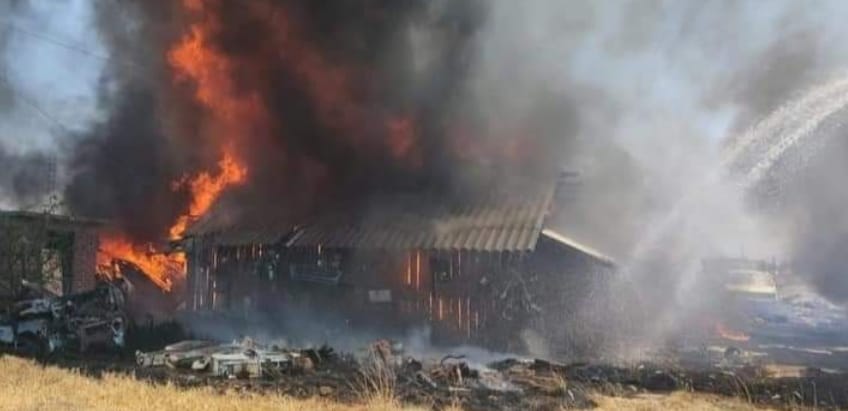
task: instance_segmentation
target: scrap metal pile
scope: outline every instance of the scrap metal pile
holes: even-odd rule
[[[340,401],[357,401],[370,392],[389,390],[403,402],[420,404],[438,409],[457,404],[468,410],[589,408],[593,405],[591,393],[619,396],[631,396],[646,392],[697,391],[744,398],[752,402],[780,407],[789,404],[815,404],[821,409],[848,406],[848,393],[844,392],[845,375],[812,375],[802,378],[776,378],[757,368],[686,370],[669,366],[645,364],[627,367],[581,364],[563,364],[537,359],[508,358],[484,364],[476,363],[461,356],[449,355],[439,359],[418,359],[405,353],[402,344],[381,339],[356,354],[342,355],[327,347],[303,350],[260,345],[246,339],[240,342],[223,344],[206,341],[186,341],[171,345],[160,351],[136,354],[138,368],[133,371],[138,377],[185,386],[211,386],[223,391],[274,393],[301,397],[328,396]]]
[[[125,302],[125,292],[121,287],[122,283],[102,283],[92,290],[81,293],[59,296],[54,294],[35,284],[23,282],[25,293],[12,304],[5,315],[0,316],[0,343],[16,351],[36,355],[48,354],[61,350],[76,349],[83,353],[94,346],[112,348],[123,347],[127,322],[124,310]]]
[[[240,342],[223,344],[206,341],[189,340],[166,346],[162,351],[136,352],[137,376],[155,380],[165,380],[183,386],[211,385],[226,390],[269,392],[305,397],[316,395],[329,396],[342,401],[355,401],[370,392],[389,389],[405,402],[433,405],[438,408],[459,402],[467,409],[509,409],[520,406],[536,409],[545,408],[558,409],[562,406],[591,406],[587,390],[576,385],[571,385],[556,376],[533,372],[528,374],[506,373],[480,365],[473,365],[459,356],[448,356],[438,361],[421,361],[404,354],[403,344],[380,340],[355,354],[341,355],[326,347],[299,350],[259,345],[248,338]]]
[[[321,358],[321,353],[329,357],[329,349],[315,350],[288,350],[273,346],[268,347],[257,344],[247,337],[244,341],[225,344],[201,340],[188,340],[166,346],[163,350],[145,353],[138,351],[136,355],[137,364],[142,367],[151,367],[164,366],[175,369],[189,370],[206,376],[232,378],[245,378],[274,377],[286,372],[290,373],[310,371],[314,368],[314,359]]]

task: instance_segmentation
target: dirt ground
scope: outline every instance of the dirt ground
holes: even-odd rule
[[[106,372],[97,377],[83,375],[78,371],[37,363],[32,360],[5,355],[0,360],[0,410],[28,411],[33,410],[91,410],[95,411],[146,410],[248,410],[252,411],[273,410],[325,410],[330,411],[387,410],[428,410],[433,406],[403,404],[387,392],[365,390],[358,392],[358,398],[351,402],[339,402],[319,394],[304,398],[278,394],[264,394],[235,390],[219,390],[208,386],[189,388],[179,387],[173,384],[156,384],[140,380],[128,374]],[[595,393],[591,394],[597,410],[757,410],[768,409],[750,405],[739,399],[677,391],[667,394],[641,394],[627,398],[606,396]],[[463,409],[453,404],[441,409],[456,411]]]

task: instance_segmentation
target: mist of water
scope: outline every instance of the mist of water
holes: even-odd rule
[[[699,238],[706,243],[692,248],[680,247],[680,242],[692,241],[685,232],[687,226],[697,225],[702,221],[719,221],[724,219],[732,225],[741,225],[722,232],[730,242],[737,243],[734,237],[744,233],[747,245],[754,245],[788,260],[792,254],[790,246],[797,238],[775,240],[774,219],[783,215],[765,215],[750,206],[751,191],[768,175],[778,179],[791,179],[791,175],[772,175],[776,173],[801,172],[796,168],[774,170],[789,152],[798,153],[792,159],[802,157],[809,160],[834,135],[827,127],[828,122],[842,113],[848,104],[848,78],[839,77],[815,87],[782,105],[776,110],[735,138],[712,170],[708,168],[700,178],[691,180],[689,187],[641,236],[622,268],[622,277],[638,294],[647,311],[648,323],[643,330],[646,344],[654,345],[692,326],[699,310],[705,310],[723,303],[718,296],[704,295],[703,282],[700,259],[729,252],[708,243],[717,237],[706,236]],[[643,285],[650,278],[664,278],[657,271],[675,271],[674,292],[661,302],[649,301],[657,296]]]

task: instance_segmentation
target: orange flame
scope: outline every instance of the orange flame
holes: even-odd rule
[[[205,171],[190,179],[186,178],[173,184],[175,189],[187,187],[192,197],[188,214],[181,215],[170,229],[170,239],[175,240],[181,238],[191,220],[206,213],[224,190],[230,186],[241,183],[245,180],[247,172],[246,168],[234,160],[229,153],[225,153],[218,165],[220,169],[218,174],[214,176]]]
[[[232,75],[235,68],[233,62],[213,47],[208,40],[220,27],[218,20],[204,10],[204,4],[197,0],[184,0],[183,5],[186,10],[198,16],[200,20],[192,24],[188,33],[168,52],[168,60],[175,73],[175,80],[191,83],[194,87],[194,99],[209,111],[212,127],[208,136],[220,144],[222,152],[218,164],[219,172],[215,175],[207,171],[199,173],[193,177],[184,176],[182,180],[174,182],[174,189],[187,188],[192,197],[187,214],[181,215],[169,230],[170,239],[179,239],[184,233],[192,219],[202,216],[210,209],[223,191],[230,187],[245,182],[247,175],[247,168],[239,159],[235,152],[235,139],[245,133],[245,125],[258,123],[265,114],[256,94],[245,94],[237,91]]]
[[[136,265],[153,282],[161,289],[167,292],[172,289],[174,279],[181,279],[185,272],[185,256],[181,252],[169,255],[158,253],[134,243],[122,235],[114,233],[109,233],[100,236],[100,247],[97,257],[97,263],[99,267],[111,266],[114,259],[120,259]]]
[[[731,329],[727,327],[721,322],[716,321],[715,326],[715,330],[718,335],[722,338],[727,340],[739,342],[746,342],[750,340],[750,336],[743,332]]]
[[[422,164],[421,153],[416,150],[417,137],[413,117],[406,116],[388,121],[389,138],[387,143],[391,153],[395,159],[404,160],[406,164],[414,168],[419,168]]]
[[[219,27],[218,22],[204,13],[204,3],[198,0],[184,0],[183,5],[188,12],[200,14],[200,22],[192,24],[186,35],[168,52],[168,61],[174,70],[175,80],[187,82],[194,86],[194,99],[209,111],[212,131],[203,136],[220,147],[221,152],[216,171],[201,171],[194,175],[187,175],[171,184],[174,191],[184,189],[191,195],[188,209],[174,221],[168,232],[169,238],[173,240],[180,239],[192,221],[206,213],[225,190],[246,180],[247,168],[239,159],[235,151],[234,138],[246,134],[243,129],[245,124],[257,124],[264,114],[256,96],[239,94],[232,79],[233,64],[223,55],[215,50],[207,40]],[[102,236],[98,262],[99,266],[110,266],[113,259],[120,259],[136,264],[157,286],[166,291],[171,290],[174,280],[180,280],[185,277],[186,259],[183,253],[164,254],[154,252],[152,245],[136,244],[122,234],[108,234]]]

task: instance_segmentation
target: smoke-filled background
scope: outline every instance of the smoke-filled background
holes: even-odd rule
[[[0,207],[36,207],[43,204],[46,197],[61,189],[62,176],[56,171],[67,158],[62,154],[73,141],[67,133],[88,127],[98,111],[93,95],[98,85],[103,61],[95,56],[105,55],[97,36],[90,25],[92,10],[86,2],[70,2],[52,3],[5,0],[0,3],[0,163],[3,167],[0,183]],[[86,48],[63,47],[70,38],[85,44]]]
[[[677,320],[674,307],[692,302],[700,257],[719,255],[788,259],[834,302],[848,299],[843,248],[848,234],[847,191],[840,182],[848,156],[840,130],[830,131],[829,149],[787,180],[767,212],[753,210],[736,183],[721,177],[728,150],[745,130],[809,88],[841,75],[848,64],[844,1],[754,1],[648,1],[608,2],[543,0],[310,2],[257,0],[253,2],[73,0],[50,2],[2,0],[0,111],[0,206],[30,206],[57,190],[71,213],[111,219],[134,238],[149,240],[164,237],[176,218],[190,209],[191,190],[172,182],[218,170],[223,153],[234,156],[248,168],[247,182],[225,193],[235,215],[286,217],[277,214],[303,215],[328,204],[362,199],[384,190],[475,191],[505,176],[537,179],[564,167],[581,171],[583,182],[578,199],[553,218],[562,231],[617,258],[647,312],[657,320],[648,331],[660,334]]]

